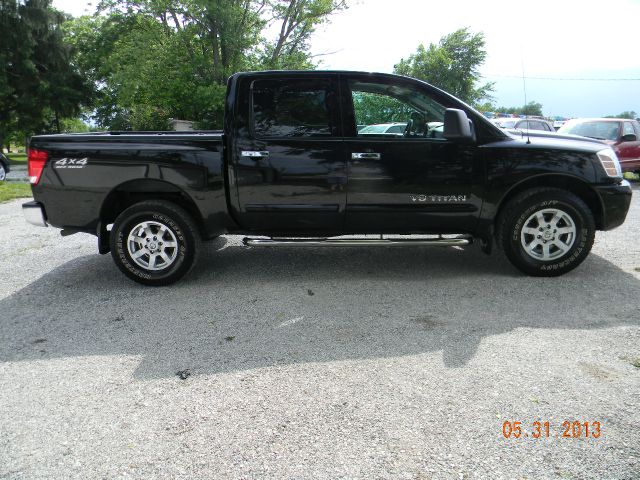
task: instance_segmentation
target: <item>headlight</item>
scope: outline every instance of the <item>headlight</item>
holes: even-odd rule
[[[599,159],[602,166],[609,177],[622,177],[622,172],[620,164],[616,154],[611,148],[607,148],[596,153]]]

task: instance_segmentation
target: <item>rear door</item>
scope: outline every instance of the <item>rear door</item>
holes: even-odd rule
[[[293,75],[289,78],[280,75],[276,77],[256,75],[244,78],[239,87],[237,122],[237,129],[230,147],[233,160],[237,190],[237,219],[242,228],[269,233],[282,233],[302,231],[308,234],[338,232],[343,227],[346,198],[346,155],[341,134],[337,75]]]

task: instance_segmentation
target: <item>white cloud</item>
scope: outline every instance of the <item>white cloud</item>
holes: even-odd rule
[[[340,51],[323,59],[327,68],[339,68],[390,71],[396,62],[414,52],[419,44],[436,43],[442,36],[464,27],[485,34],[488,56],[484,72],[509,75],[521,74],[523,60],[528,74],[541,74],[564,73],[596,68],[605,69],[640,66],[640,57],[634,54],[638,43],[638,19],[640,15],[640,2],[629,0],[592,1],[560,0],[513,1],[469,0],[448,1],[412,0],[357,0],[350,9],[333,17],[332,22],[317,33],[312,45],[314,53]]]

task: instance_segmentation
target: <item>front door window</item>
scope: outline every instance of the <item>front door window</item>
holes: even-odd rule
[[[442,139],[445,108],[433,99],[421,92],[404,86],[365,82],[353,80],[349,82],[352,98],[358,137],[365,138],[416,139],[422,138]]]

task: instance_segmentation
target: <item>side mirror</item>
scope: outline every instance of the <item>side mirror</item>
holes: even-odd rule
[[[463,110],[450,108],[445,110],[444,123],[444,128],[443,137],[449,140],[466,141],[473,141],[474,137],[471,127],[471,123],[466,114]]]
[[[634,134],[629,134],[622,136],[621,141],[622,142],[633,142],[637,141],[637,136]]]

